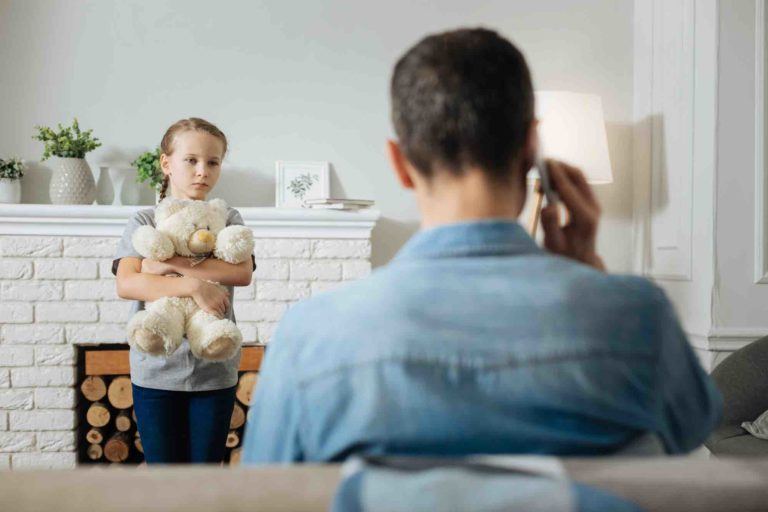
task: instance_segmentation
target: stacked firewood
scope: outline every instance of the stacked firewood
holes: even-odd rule
[[[85,400],[85,425],[86,429],[84,437],[86,443],[85,454],[89,461],[119,463],[131,461],[141,462],[143,460],[141,443],[136,426],[130,377],[124,375],[112,376],[87,376],[80,385],[80,390]]]
[[[257,372],[249,371],[240,373],[238,386],[236,392],[236,399],[230,423],[230,431],[228,435],[226,443],[228,455],[227,459],[230,465],[235,465],[239,464],[240,460],[241,447],[247,413],[258,378]]]
[[[144,460],[142,443],[136,424],[130,377],[126,375],[91,375],[84,378],[79,387],[83,398],[84,421],[79,422],[82,427],[81,443],[84,462],[99,463],[129,463],[140,464]],[[235,403],[230,421],[230,430],[226,440],[227,452],[225,460],[232,465],[239,464],[241,447],[247,412],[258,377],[256,371],[241,371],[239,378]]]

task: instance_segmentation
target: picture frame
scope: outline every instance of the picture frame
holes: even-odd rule
[[[330,198],[330,162],[294,161],[276,161],[276,206],[282,208],[304,208],[303,199],[325,199]]]

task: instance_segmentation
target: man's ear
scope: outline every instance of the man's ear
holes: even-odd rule
[[[409,172],[413,172],[409,162],[403,153],[398,143],[395,140],[387,139],[387,151],[390,163],[401,185],[407,189],[414,189],[414,183]]]
[[[536,156],[540,148],[540,142],[538,136],[538,120],[534,118],[530,124],[524,145],[521,149],[520,155],[517,161],[520,166],[519,171],[519,177],[525,184],[527,177],[527,175],[530,170],[535,164],[536,160]]]

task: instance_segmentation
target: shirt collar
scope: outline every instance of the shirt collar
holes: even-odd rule
[[[395,256],[395,260],[453,257],[487,256],[538,253],[543,251],[516,221],[490,219],[488,220],[474,221],[443,225],[419,231],[407,242]]]

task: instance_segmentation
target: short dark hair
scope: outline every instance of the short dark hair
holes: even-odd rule
[[[456,30],[427,36],[406,52],[396,64],[391,81],[392,121],[401,146],[406,156],[423,176],[432,177],[435,163],[459,176],[467,166],[477,166],[494,179],[508,179],[511,165],[524,146],[534,114],[534,98],[529,69],[521,52],[510,42],[491,30],[479,28]]]

